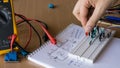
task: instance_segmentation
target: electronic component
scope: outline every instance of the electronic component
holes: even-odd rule
[[[0,0],[0,55],[3,54],[7,53],[11,50],[7,48],[11,47],[9,46],[10,42],[8,41],[8,37],[14,34],[18,35],[17,34],[17,31],[15,22],[14,13],[13,7],[12,0]],[[18,41],[18,38],[15,40]]]
[[[90,33],[89,36],[83,38],[83,39],[77,47],[75,47],[71,53],[75,55],[80,56],[81,59],[90,63],[93,63],[98,55],[101,51],[106,45],[109,40],[111,39],[115,32],[116,31],[109,30],[111,29],[107,29],[100,27],[97,26],[95,27],[94,28]]]
[[[18,56],[16,51],[12,51],[8,53],[7,53],[4,58],[5,61],[8,62],[18,62]]]

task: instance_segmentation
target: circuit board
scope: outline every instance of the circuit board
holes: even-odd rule
[[[115,31],[109,29],[101,28],[103,27],[98,27],[98,26],[93,29],[89,35],[90,36],[86,36],[83,28],[77,25],[73,24],[72,24],[68,26],[64,31],[60,33],[57,37],[58,42],[60,42],[59,46],[58,44],[57,46],[58,46],[64,50],[69,52],[73,54],[74,55],[79,56],[82,61],[86,61],[90,63],[93,63],[97,57],[100,53],[110,40],[113,36],[115,32]]]

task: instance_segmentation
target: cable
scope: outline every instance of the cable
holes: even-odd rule
[[[106,16],[106,17],[100,19],[100,21],[105,22],[107,24],[108,23],[109,24],[120,25],[120,17],[118,20],[117,17],[114,17],[110,18],[110,16]],[[114,20],[114,18],[115,18],[115,19]]]
[[[19,49],[19,51],[18,54],[19,52],[22,56],[26,56],[31,52],[26,51],[24,48],[23,49],[19,43],[15,42],[14,45],[15,47],[16,45]]]
[[[45,32],[43,36],[42,37],[42,38],[44,41],[44,42],[48,41],[48,37],[46,33]],[[47,24],[39,20],[35,20],[38,22],[43,24],[48,31],[48,27]],[[22,20],[19,20],[16,22],[20,22],[18,23],[16,24],[18,25],[22,23],[26,21]],[[32,20],[27,20],[30,21]]]
[[[54,39],[51,35],[40,22],[39,24],[45,33],[46,33],[52,44],[56,44],[56,39]],[[32,21],[37,22],[36,20],[32,20]]]
[[[29,39],[28,39],[26,44],[24,48],[25,50],[27,48],[31,40],[32,34],[32,30],[30,26],[28,24],[29,30]],[[17,23],[18,26],[20,24],[26,21],[21,20],[18,20]]]
[[[42,41],[41,43],[41,38],[39,34],[35,28],[31,25],[31,23],[29,23],[29,21],[25,18],[27,17],[24,17],[18,14],[14,14],[24,20],[28,25],[30,25],[30,27],[34,30],[37,35],[39,39],[39,43],[41,44],[39,44],[41,47]]]
[[[10,48],[12,52],[13,50],[13,45],[17,36],[17,35],[14,34],[8,37],[8,38],[10,41]]]
[[[110,11],[115,10],[120,10],[120,4],[116,5],[106,10]]]
[[[120,30],[120,26],[110,26],[106,28],[109,28],[107,29],[114,28],[119,28]]]
[[[36,21],[43,24],[48,31],[48,27],[47,24],[42,21],[39,20],[36,20],[36,19],[30,19],[25,17],[24,15],[21,14],[17,14],[18,15],[22,16],[23,18],[25,18],[26,20],[31,21],[34,20]],[[24,23],[24,20],[23,20]],[[16,13],[15,13],[16,14]],[[19,20],[20,21],[20,20]],[[22,22],[22,21],[21,22]]]
[[[35,22],[39,22],[40,27],[41,27],[46,34],[50,40],[52,44],[56,44],[56,41],[47,30],[45,27],[47,25],[43,25],[45,24],[40,21],[33,19],[26,18],[26,17],[20,14],[16,14],[19,15],[25,18],[29,21],[30,20]]]

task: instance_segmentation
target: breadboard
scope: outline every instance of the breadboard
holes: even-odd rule
[[[85,36],[85,33],[82,27],[79,26],[74,24],[69,25],[63,32],[62,32],[57,36],[57,40],[60,41],[61,41],[62,45],[61,44],[61,48],[73,54],[74,55],[75,55],[79,56],[81,60],[91,63],[93,63],[97,57],[103,49],[107,44],[109,41],[113,36],[115,32],[116,31],[112,31],[109,29],[104,32],[107,33],[107,31],[111,31],[111,33],[110,37],[104,37],[102,41],[99,40],[99,34],[101,33],[97,34],[97,35],[93,40],[93,42],[90,46],[89,42],[90,42],[92,38],[89,36]],[[105,29],[103,28],[98,28],[101,29]]]

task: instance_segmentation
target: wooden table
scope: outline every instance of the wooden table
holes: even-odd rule
[[[80,22],[74,17],[72,13],[73,9],[74,6],[77,1],[78,0],[13,0],[14,4],[14,8],[16,13],[19,13],[24,15],[30,18],[33,18],[38,19],[43,21],[48,25],[50,33],[55,36],[56,35],[62,30],[69,24],[71,23],[75,23],[79,25],[80,25]],[[20,62],[16,63],[8,63],[4,62],[4,55],[0,56],[0,68],[42,68],[42,67],[27,60],[25,59],[27,58],[22,58]],[[26,25],[22,24],[24,25],[17,26],[18,30],[19,42],[20,40],[21,45],[24,45],[27,39],[24,37],[28,36],[26,34],[28,31],[28,29],[26,29]],[[39,47],[38,44],[40,43],[36,40],[38,40],[36,35],[33,33],[34,34],[32,38],[31,42],[28,48],[27,49],[27,50],[32,51]],[[56,7],[53,9],[48,8],[48,4],[50,3],[53,3]],[[39,26],[35,24],[32,24],[39,30],[40,30]]]

